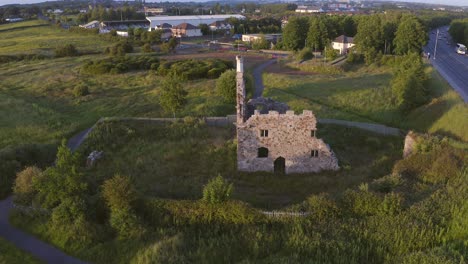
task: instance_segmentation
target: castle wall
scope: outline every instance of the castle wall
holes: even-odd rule
[[[312,136],[312,130],[316,130],[316,119],[312,112],[305,110],[301,115],[295,115],[293,111],[287,111],[286,114],[280,114],[275,111],[270,111],[269,114],[261,114],[257,111],[243,124],[237,126],[238,150],[238,169],[241,171],[263,171],[274,172],[274,161],[281,156],[285,159],[285,173],[296,173],[317,172],[323,170],[335,170],[339,169],[336,157],[327,144],[317,137]],[[268,148],[268,156],[263,158],[258,157],[258,149],[262,147]],[[268,136],[262,136],[262,130],[268,130]],[[312,150],[316,150],[318,155],[315,157],[312,156]]]

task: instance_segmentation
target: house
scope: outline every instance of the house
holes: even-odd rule
[[[200,28],[188,23],[182,23],[172,28],[172,32],[173,36],[178,37],[193,37],[202,36],[202,34]]]
[[[100,28],[100,22],[96,20],[92,21],[84,25],[80,25],[79,27],[85,28],[87,29]]]
[[[255,109],[253,115],[249,116],[245,99],[246,95],[245,88],[243,64],[243,58],[237,55],[237,74],[236,78],[237,82],[237,113],[236,117],[237,139],[237,167],[239,171],[253,172],[258,171],[263,171],[288,174],[289,173],[298,173],[317,172],[323,170],[339,170],[337,158],[331,149],[322,139],[318,138],[317,129],[316,125],[317,121],[312,111],[304,110],[302,114],[295,115],[293,111],[270,111],[263,115],[260,110]]]
[[[229,30],[233,27],[228,23],[223,21],[215,21],[209,25],[209,27],[211,31],[224,30]]]
[[[263,36],[268,42],[275,43],[276,43],[282,38],[282,34],[245,34],[243,35],[242,36],[242,41],[245,42],[251,43],[252,42],[260,40]]]
[[[355,45],[352,37],[348,37],[344,35],[341,35],[334,40],[332,41],[332,45],[333,49],[338,50],[340,54],[347,54],[349,49]]]
[[[161,39],[163,40],[167,40],[171,37],[172,37],[173,34],[172,29],[168,28],[164,28],[162,29],[157,29],[155,30],[160,30],[161,32]]]
[[[163,23],[158,25],[154,28],[157,29],[171,29],[173,26],[171,24],[167,23]]]

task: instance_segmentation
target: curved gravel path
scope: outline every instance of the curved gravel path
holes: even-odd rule
[[[11,225],[8,220],[10,212],[13,208],[13,200],[11,195],[7,199],[0,201],[0,236],[4,238],[19,248],[29,253],[45,263],[58,264],[64,263],[71,264],[85,264],[87,263],[67,255],[58,249],[36,238],[35,237],[20,230]]]
[[[278,60],[276,59],[272,59],[263,63],[256,67],[253,71],[254,84],[255,90],[254,88],[253,98],[256,98],[261,97],[264,89],[262,74],[265,68],[273,64]]]

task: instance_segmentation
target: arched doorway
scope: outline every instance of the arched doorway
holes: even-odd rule
[[[285,174],[285,159],[282,157],[278,157],[274,162],[274,172],[277,173],[281,174]]]

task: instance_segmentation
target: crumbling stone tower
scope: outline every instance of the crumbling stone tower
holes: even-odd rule
[[[327,144],[321,139],[317,138],[316,118],[311,111],[305,109],[301,115],[295,115],[293,111],[286,111],[284,114],[277,111],[270,111],[266,114],[261,114],[260,110],[255,110],[253,116],[247,116],[246,109],[246,102],[245,83],[243,77],[243,58],[237,55],[237,141],[238,145],[237,150],[237,162],[238,170],[251,172],[258,171],[263,171],[283,173],[298,173],[317,172],[323,170],[335,170],[339,169],[337,160],[333,152]]]
[[[245,122],[246,114],[246,94],[244,76],[243,57],[239,56],[236,56],[237,65],[236,69],[236,78],[237,84],[236,95],[237,107],[236,105],[237,111],[237,124],[242,124]]]

